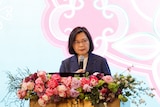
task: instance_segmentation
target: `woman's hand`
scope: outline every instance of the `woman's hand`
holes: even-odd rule
[[[81,69],[80,69],[75,72],[77,73],[85,73],[85,70]]]

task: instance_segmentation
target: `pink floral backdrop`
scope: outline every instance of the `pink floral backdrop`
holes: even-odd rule
[[[74,27],[79,26],[83,26],[87,27],[91,34],[93,38],[95,47],[94,53],[100,54],[102,56],[106,57],[109,63],[116,66],[120,68],[124,68],[134,65],[133,72],[139,75],[145,75],[151,86],[156,88],[156,95],[159,97],[156,99],[160,99],[160,86],[158,81],[160,81],[160,19],[160,1],[158,0],[113,0],[46,0],[46,6],[42,18],[42,28],[45,38],[53,45],[64,49],[64,54],[68,57],[69,55],[67,50],[67,46],[68,36],[70,32]]]

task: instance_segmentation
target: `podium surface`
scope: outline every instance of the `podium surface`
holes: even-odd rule
[[[104,106],[102,103],[95,105],[97,106],[93,106],[90,101],[84,101],[86,100],[80,101],[78,101],[78,102],[73,99],[68,99],[70,100],[63,101],[56,103],[51,102],[46,105],[45,107],[105,107],[107,106]],[[116,107],[120,107],[120,100],[117,99],[115,100],[111,103],[109,103],[108,102],[107,107]],[[41,107],[38,103],[38,101],[36,100],[30,100],[30,107]]]

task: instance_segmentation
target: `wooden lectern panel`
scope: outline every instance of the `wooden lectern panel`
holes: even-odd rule
[[[71,99],[69,100],[67,100],[62,102],[56,103],[52,103],[52,102],[47,104],[45,107],[95,107],[91,104],[90,101],[80,101],[76,102],[73,98],[73,100]],[[116,99],[114,102],[110,103],[107,104],[107,107],[120,107],[120,100]],[[30,107],[42,107],[39,105],[37,100],[30,100]],[[100,104],[98,105],[94,106],[96,107],[106,107],[102,104]]]

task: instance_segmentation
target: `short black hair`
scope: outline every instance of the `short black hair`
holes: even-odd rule
[[[91,35],[88,30],[84,27],[78,27],[80,26],[76,27],[71,31],[71,32],[69,36],[68,46],[68,50],[70,54],[78,54],[74,51],[73,46],[74,42],[77,35],[78,34],[82,32],[84,32],[86,35],[89,41],[90,45],[89,52],[87,53],[91,53],[94,49],[94,47]]]

